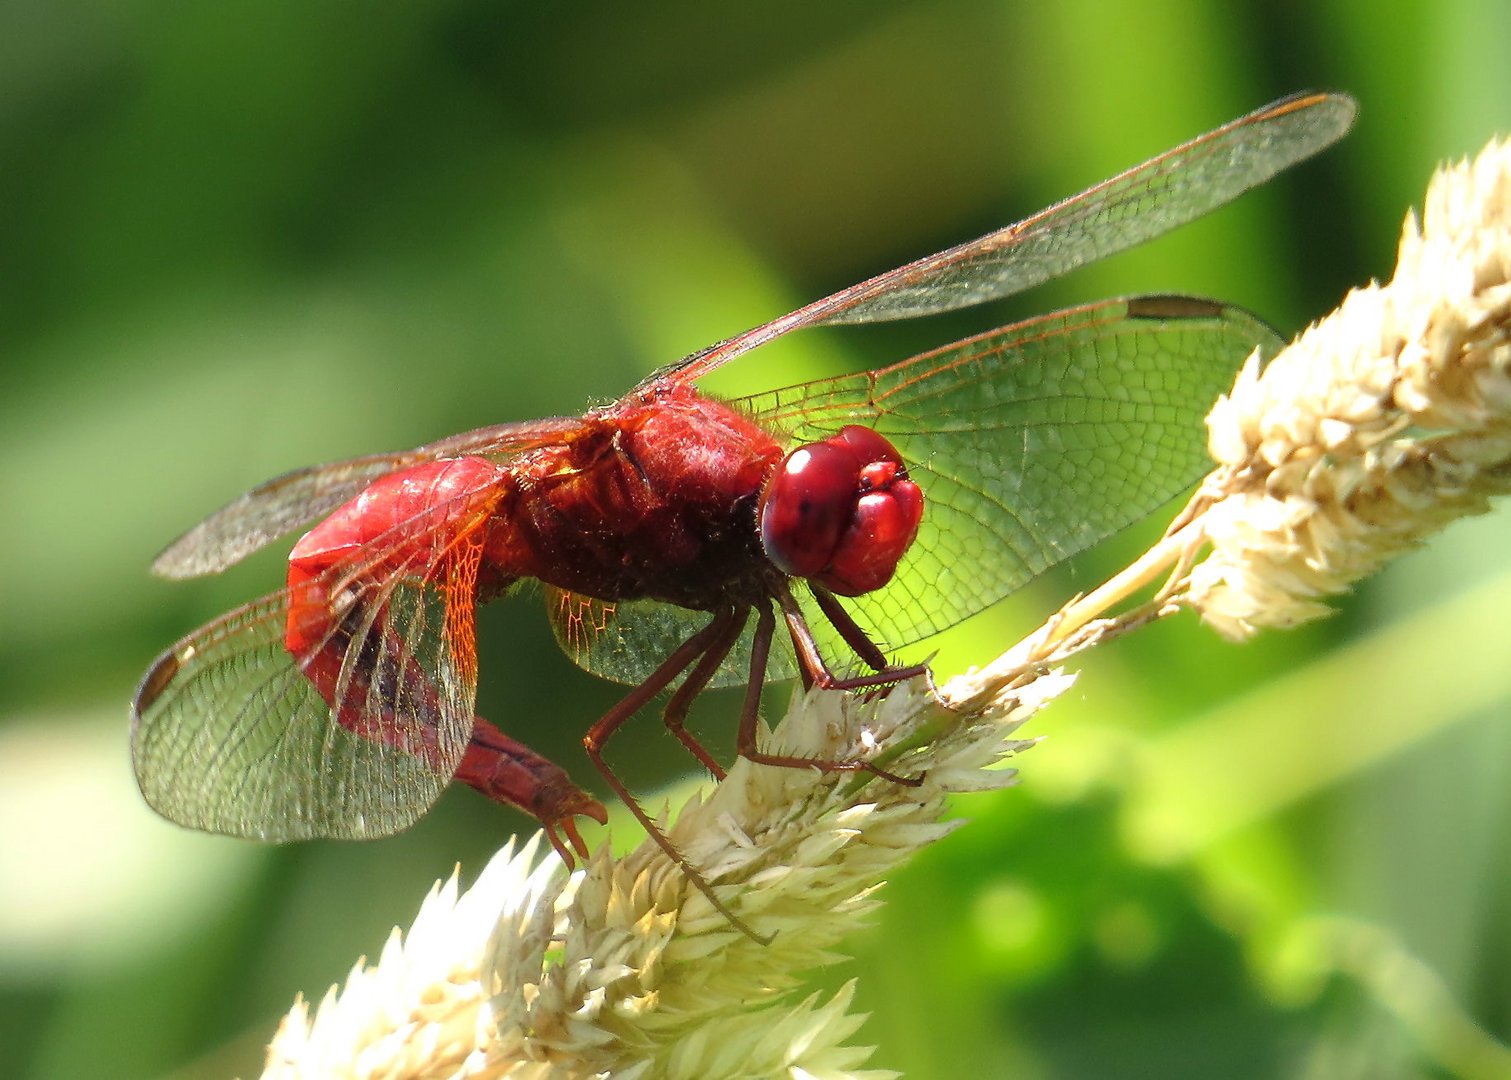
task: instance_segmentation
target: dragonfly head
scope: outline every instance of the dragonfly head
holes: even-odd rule
[[[811,579],[838,595],[857,596],[885,586],[916,536],[923,510],[922,490],[908,476],[907,469],[895,447],[873,429],[850,424],[827,440],[798,447],[784,458],[765,486],[759,509],[762,546],[769,559],[786,574]]]

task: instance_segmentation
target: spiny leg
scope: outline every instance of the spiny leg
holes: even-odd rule
[[[725,632],[725,627],[717,614],[710,623],[685,641],[667,657],[657,669],[594,724],[583,739],[585,751],[613,790],[653,840],[683,871],[688,879],[731,924],[752,940],[761,944],[768,944],[772,938],[758,935],[731,911],[715,893],[708,882],[677,849],[645,811],[603,757],[602,750],[607,739],[654,696],[695,663],[717,643]]]
[[[824,615],[862,660],[875,669],[871,675],[839,677],[830,670],[807,622],[791,591],[785,585],[777,590],[777,595],[806,683],[825,689],[853,690],[891,685],[927,672],[927,666],[922,664],[905,667],[891,666],[877,647],[831,594],[819,588],[814,589],[815,599]]]
[[[861,758],[831,760],[765,753],[757,747],[760,695],[775,624],[775,615],[769,604],[760,608],[752,645],[751,676],[740,720],[737,748],[741,755],[757,763],[796,768],[809,767],[823,772],[864,771],[883,779],[909,786],[921,785],[921,778],[902,777]],[[777,593],[798,655],[800,667],[810,672],[813,684],[821,688],[845,690],[892,683],[917,673],[912,669],[889,669],[858,679],[838,679],[827,670],[811,631],[788,590],[782,589]]]
[[[810,583],[811,592],[820,611],[860,659],[879,673],[894,673],[898,682],[922,673],[926,670],[926,665],[916,665],[905,668],[899,668],[891,664],[877,646],[857,623],[832,592],[815,583]]]
[[[695,736],[686,730],[685,721],[692,702],[705,688],[733,647],[748,620],[748,611],[731,608],[715,614],[714,625],[723,624],[722,633],[714,637],[701,658],[672,696],[663,712],[663,723],[710,772],[718,780],[723,780],[726,772]]]

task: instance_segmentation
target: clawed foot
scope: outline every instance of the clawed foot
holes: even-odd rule
[[[578,828],[575,817],[587,816],[601,825],[607,824],[607,811],[600,802],[575,787],[555,800],[555,808],[548,814],[541,814],[543,832],[569,871],[575,868],[576,862],[575,856],[586,861],[589,855],[589,849]]]

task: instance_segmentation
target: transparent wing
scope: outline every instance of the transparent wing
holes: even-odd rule
[[[895,650],[944,629],[993,604],[1048,569],[1149,514],[1210,470],[1203,416],[1256,345],[1271,353],[1281,344],[1273,330],[1244,311],[1221,303],[1186,297],[1142,297],[1065,310],[963,341],[874,372],[823,380],[747,398],[738,403],[793,444],[822,440],[851,422],[874,427],[895,443],[926,496],[923,524],[893,583],[878,592],[843,601],[884,649]],[[708,623],[712,615],[646,600],[606,602],[547,588],[548,613],[562,650],[584,670],[631,685],[642,681],[678,646]],[[797,596],[827,658],[841,669],[854,660],[802,589]],[[750,626],[710,682],[715,686],[742,684],[749,678]],[[797,673],[791,649],[781,644],[771,652],[769,678],[781,679]]]
[[[630,685],[642,683],[680,645],[708,625],[714,615],[651,600],[607,602],[550,587],[545,590],[548,617],[561,649],[575,664],[602,678]],[[753,618],[709,684],[714,687],[745,684],[749,679]],[[779,680],[794,677],[798,670],[790,647],[779,641],[769,655],[766,679]]]
[[[495,425],[453,436],[412,450],[368,456],[298,469],[274,478],[241,495],[174,541],[156,557],[151,569],[159,576],[180,579],[220,572],[288,532],[324,516],[360,493],[366,486],[384,475],[424,462],[468,454],[491,455],[516,453],[558,441],[581,424],[577,418],[555,418]]]
[[[1274,331],[1248,313],[1217,302],[1175,296],[1111,300],[1055,313],[956,343],[874,372],[819,381],[742,400],[762,424],[798,443],[822,440],[850,422],[873,427],[894,443],[925,494],[925,513],[918,537],[890,586],[846,603],[883,648],[894,649],[937,632],[994,603],[1049,568],[1137,521],[1191,485],[1210,468],[1202,418],[1256,344],[1271,352],[1281,344]]]
[[[900,319],[957,309],[1014,294],[1106,256],[1144,242],[1198,218],[1334,143],[1348,131],[1358,107],[1351,97],[1332,93],[1307,93],[1277,101],[1170,150],[1011,226],[908,264],[841,291],[766,324],[688,356],[650,377],[693,379],[769,340],[804,326]]]
[[[409,825],[433,803],[456,769],[472,732],[476,679],[473,618],[478,547],[437,532],[427,537],[409,537],[412,555],[395,560],[392,549],[336,568],[307,587],[332,600],[333,615],[317,643],[296,659],[284,646],[291,605],[300,610],[314,593],[286,589],[230,612],[170,647],[150,668],[133,701],[132,761],[145,800],[164,816],[188,827],[274,842],[320,837],[367,838],[388,835]]]

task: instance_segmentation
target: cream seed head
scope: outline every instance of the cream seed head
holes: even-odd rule
[[[1006,786],[1015,776],[998,762],[1028,746],[1014,731],[1072,680],[1052,672],[1030,681],[1000,665],[955,681],[942,690],[955,709],[943,709],[922,678],[871,702],[833,691],[800,692],[766,745],[813,757],[848,757],[867,745],[898,755],[888,766],[924,778],[918,787],[739,762],[715,791],[686,805],[668,831],[672,842],[710,879],[727,905],[757,932],[776,936],[765,946],[738,932],[650,840],[619,859],[603,844],[582,870],[566,878],[553,855],[537,865],[538,840],[500,851],[471,888],[461,893],[455,877],[431,891],[407,935],[396,930],[375,964],[358,963],[342,989],[332,989],[314,1012],[298,1001],[270,1045],[265,1076],[676,1077],[785,1075],[877,1080],[894,1074],[863,1069],[871,1049],[850,1042],[865,1017],[850,1012],[852,986],[827,997],[790,998],[803,972],[837,960],[834,948],[876,905],[875,889],[911,854],[954,829],[944,818],[947,794]]]
[[[1209,416],[1210,449],[1220,466],[1204,487],[1200,526],[1213,551],[1191,574],[1186,600],[1228,637],[1244,637],[1260,627],[1286,627],[1328,613],[1320,598],[1340,592],[1458,517],[1484,512],[1491,497],[1511,489],[1511,143],[1497,139],[1474,160],[1438,170],[1429,187],[1422,221],[1408,215],[1392,281],[1352,291],[1336,311],[1308,329],[1261,373],[1253,360]]]

